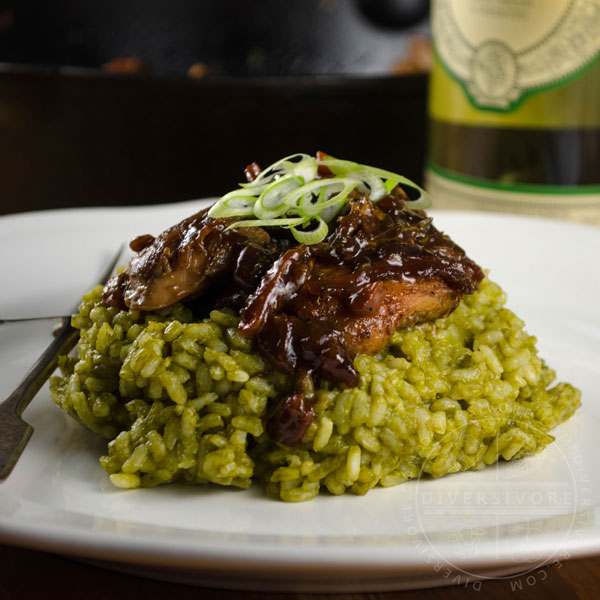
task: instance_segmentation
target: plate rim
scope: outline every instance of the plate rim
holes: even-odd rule
[[[198,567],[210,564],[207,553],[214,555],[214,547],[206,548],[199,554],[190,553],[186,550],[173,553],[173,547],[165,551],[164,546],[151,548],[143,545],[152,537],[124,535],[117,535],[112,532],[69,530],[72,535],[58,536],[47,523],[40,529],[39,525],[7,521],[0,513],[0,539],[24,547],[43,549],[69,554],[85,551],[88,558],[105,559],[112,557],[106,552],[114,552],[115,538],[119,540],[119,552],[127,564],[151,565],[164,564],[158,560],[165,558],[165,553],[172,557],[176,557],[179,567]],[[292,553],[282,553],[280,546],[266,553],[252,555],[261,557],[258,562],[264,567],[265,561],[278,566],[284,566],[301,571],[319,566],[327,568],[337,568],[339,572],[360,568],[372,571],[385,568],[396,573],[423,567],[422,559],[403,556],[403,561],[400,565],[397,558],[388,561],[376,551],[371,561],[366,560],[357,550],[355,555],[344,553],[337,555],[337,559],[327,563],[324,552],[330,552],[332,545],[326,548],[317,546],[319,563],[299,559],[299,555]],[[214,197],[168,204],[133,206],[68,208],[20,213],[0,217],[0,237],[7,228],[26,226],[29,221],[38,222],[55,219],[77,219],[95,213],[108,216],[112,213],[143,212],[155,210],[165,213],[187,209],[196,202],[201,210]],[[530,223],[540,223],[544,226],[573,228],[580,231],[584,230],[594,235],[600,234],[600,229],[592,225],[560,221],[543,217],[497,213],[483,213],[472,211],[430,211],[434,218],[441,214],[452,219],[471,219],[500,222],[526,221]],[[572,556],[588,556],[600,552],[600,526],[595,526],[568,549]],[[252,546],[248,546],[241,556],[226,549],[218,563],[225,568],[256,568],[256,560],[249,560],[248,551]],[[503,562],[490,562],[490,558],[484,551],[474,562],[464,561],[460,565],[474,567],[499,566]],[[554,541],[554,536],[540,536],[540,546],[545,548]],[[0,498],[6,496],[0,483]],[[102,542],[98,546],[98,536]]]

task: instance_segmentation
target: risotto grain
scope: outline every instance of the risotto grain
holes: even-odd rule
[[[571,416],[580,403],[580,392],[567,383],[554,383],[555,373],[538,357],[534,338],[525,332],[522,321],[504,306],[505,296],[498,286],[486,279],[475,294],[465,297],[449,317],[396,331],[385,350],[374,356],[358,355],[353,363],[361,378],[357,388],[340,389],[326,383],[317,392],[314,420],[298,446],[291,448],[274,443],[265,432],[266,416],[280,397],[290,392],[289,382],[252,349],[251,342],[236,332],[237,314],[214,310],[202,321],[181,304],[149,314],[102,307],[100,286],[85,296],[72,325],[81,331],[77,355],[61,359],[62,375],[51,378],[52,400],[91,430],[110,440],[101,464],[115,486],[122,488],[148,487],[176,481],[194,484],[210,483],[245,488],[258,479],[270,495],[286,501],[305,501],[325,490],[334,495],[350,491],[362,495],[375,486],[392,486],[427,473],[435,478],[459,471],[480,469],[501,459],[510,461],[538,452],[554,439],[548,431]]]

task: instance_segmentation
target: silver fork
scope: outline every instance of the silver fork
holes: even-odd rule
[[[69,353],[76,343],[79,332],[70,325],[70,316],[62,317],[47,317],[24,319],[10,319],[3,322],[15,322],[55,318],[59,321],[53,332],[55,337],[14,391],[0,404],[0,481],[4,480],[9,476],[33,433],[33,427],[20,418],[24,410],[56,368],[59,357]],[[105,284],[116,267],[122,251],[122,246],[102,275],[101,283]]]

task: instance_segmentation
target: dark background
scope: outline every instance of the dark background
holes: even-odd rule
[[[136,57],[142,60],[147,70],[157,75],[182,75],[194,62],[202,61],[213,76],[267,76],[340,74],[353,75],[386,75],[405,51],[407,34],[427,31],[428,2],[424,0],[104,0],[14,0],[0,3],[0,60],[6,62],[95,68],[117,57]]]
[[[176,201],[224,193],[242,179],[244,165],[255,160],[264,166],[289,153],[322,150],[337,156],[398,171],[418,180],[422,177],[425,143],[426,76],[421,66],[411,64],[412,41],[428,35],[427,0],[263,0],[256,2],[234,0],[116,1],[17,1],[0,3],[0,213],[69,206],[135,204]]]

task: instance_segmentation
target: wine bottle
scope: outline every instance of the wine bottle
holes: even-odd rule
[[[436,208],[490,210],[525,213],[570,219],[600,224],[600,0],[433,0],[432,5],[432,32],[435,54],[430,83],[429,110],[430,120],[429,157],[426,178]]]

